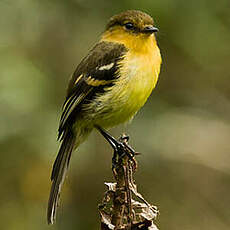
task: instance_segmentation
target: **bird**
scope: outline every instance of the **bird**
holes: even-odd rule
[[[138,111],[145,103],[156,85],[160,71],[162,59],[156,38],[156,34],[158,30],[151,16],[139,10],[128,10],[115,15],[110,18],[100,39],[88,53],[80,62],[70,79],[68,84],[66,97],[63,106],[58,131],[58,139],[61,143],[57,156],[52,168],[51,179],[52,182],[48,204],[47,215],[48,224],[52,224],[55,222],[58,203],[61,190],[69,165],[72,152],[78,148],[81,143],[85,141],[91,132],[96,128],[108,140],[108,136],[106,130],[120,124],[130,121]]]

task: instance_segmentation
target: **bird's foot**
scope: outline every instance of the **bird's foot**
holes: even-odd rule
[[[116,139],[102,128],[98,126],[95,127],[99,130],[99,131],[109,143],[112,147],[114,151],[114,153],[112,161],[112,167],[115,168],[117,164],[119,159],[121,159],[126,155],[128,156],[129,160],[131,160],[133,164],[133,167],[134,171],[135,171],[137,167],[137,163],[134,157],[137,155],[141,154],[137,152],[128,144],[129,136],[123,134],[118,140]]]

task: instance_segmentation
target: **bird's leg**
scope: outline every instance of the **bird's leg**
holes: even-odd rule
[[[114,154],[112,160],[113,168],[116,166],[117,162],[118,156],[121,156],[125,151],[125,147],[122,142],[119,141],[115,139],[115,138],[102,128],[98,126],[96,126],[97,129],[109,143],[112,147],[114,151]]]
[[[119,150],[123,147],[124,147],[122,143],[119,141],[115,139],[115,138],[102,128],[98,126],[95,127],[98,129],[98,130],[104,137],[109,143],[111,145],[115,152],[117,152],[119,155]]]
[[[125,135],[124,135],[118,140],[117,140],[111,135],[109,133],[99,126],[95,126],[97,129],[104,137],[109,143],[112,147],[114,149],[113,164],[115,166],[117,162],[117,158],[118,156],[122,158],[122,155],[126,154],[129,158],[130,160],[134,162],[135,168],[136,166],[136,162],[134,158],[134,156],[139,154],[129,145],[128,144],[129,136]]]
[[[121,140],[125,147],[129,150],[130,156],[130,158],[132,158],[136,156],[136,155],[140,155],[140,153],[135,151],[128,143],[129,139],[129,136],[125,134],[123,134],[120,138],[119,140]]]
[[[135,151],[132,147],[128,144],[129,136],[125,134],[124,134],[118,139],[121,141],[125,148],[125,153],[129,158],[129,159],[133,164],[133,166],[132,167],[135,172],[137,168],[137,162],[135,158],[136,155],[140,155],[140,153]]]

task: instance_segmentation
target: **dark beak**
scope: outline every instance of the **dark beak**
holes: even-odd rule
[[[142,31],[143,33],[150,34],[154,33],[159,31],[158,28],[157,28],[153,26],[146,26]]]

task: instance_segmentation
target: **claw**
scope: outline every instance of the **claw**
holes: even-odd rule
[[[123,140],[127,142],[129,141],[129,136],[125,134],[123,134],[121,138]]]
[[[135,156],[141,154],[137,152],[128,144],[129,136],[125,134],[124,134],[117,140],[111,135],[102,128],[99,126],[95,126],[98,130],[104,137],[107,140],[114,150],[114,155],[112,161],[112,168],[115,168],[117,164],[118,158],[123,158],[124,154],[125,156],[126,154],[133,163],[133,165],[134,171],[135,171],[137,167],[137,163],[135,159],[134,158]]]
[[[118,141],[111,135],[105,131],[105,130],[98,126],[95,126],[104,137],[109,143],[111,145],[115,152],[119,152],[119,149],[121,149],[122,143]]]

